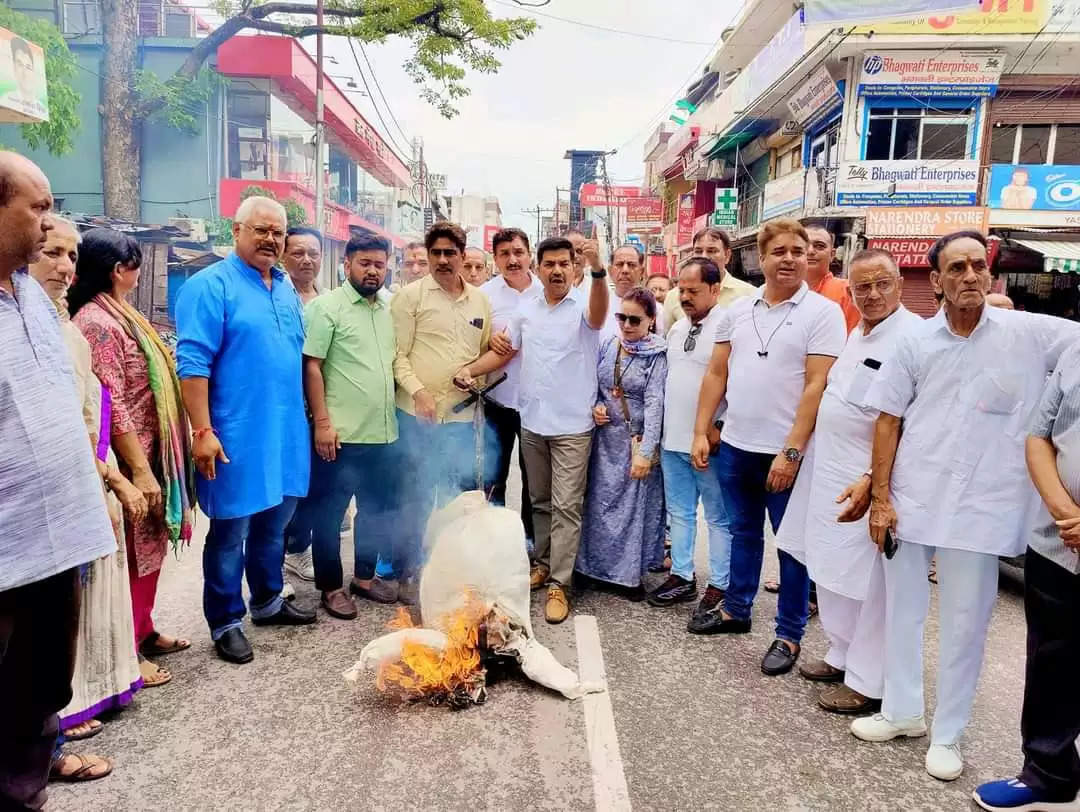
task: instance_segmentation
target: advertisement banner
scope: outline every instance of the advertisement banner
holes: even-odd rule
[[[9,30],[0,28],[0,122],[23,123],[35,123],[49,120],[47,87],[45,73],[45,56],[41,47],[20,37]]]
[[[1036,165],[1024,164],[1018,165],[999,164],[991,166],[988,205],[994,209],[1059,211],[1080,211],[1080,166],[1070,165]]]
[[[840,95],[835,81],[827,69],[822,65],[789,99],[787,103],[795,120],[800,126],[804,126],[819,112],[840,101]]]
[[[978,7],[978,0],[805,0],[804,5],[805,20],[807,25],[866,22],[871,20],[909,17],[918,15],[952,11],[971,11]]]
[[[975,160],[898,160],[894,161],[865,161],[841,163],[836,180],[836,204],[840,206],[911,206],[942,205],[975,206],[979,175],[979,162]]]
[[[751,103],[802,58],[806,47],[805,29],[802,23],[800,11],[794,14],[765,47],[761,49],[742,74],[746,76],[744,90],[746,103]]]
[[[952,14],[929,15],[923,14],[901,20],[877,21],[855,27],[854,34],[973,34],[1038,33],[1048,22],[1052,8],[1074,0],[995,0],[981,3],[977,10]],[[1059,13],[1053,19],[1065,19],[1065,13]]]
[[[864,53],[857,92],[864,96],[931,95],[938,97],[966,97],[994,94],[1003,68],[1004,58],[1002,51],[946,51],[939,50],[878,52],[870,51]]]
[[[960,230],[975,230],[984,234],[988,233],[989,211],[986,207],[902,207],[891,207],[869,208],[866,213],[866,235],[870,237],[885,236],[939,237]]]
[[[872,238],[868,240],[867,248],[884,250],[890,253],[901,268],[929,268],[930,266],[927,254],[935,242],[935,239]]]
[[[493,248],[492,241],[493,237],[500,229],[500,227],[496,225],[485,225],[483,228],[483,248],[489,255],[493,253]]]
[[[605,194],[605,187],[601,184],[587,183],[581,185],[580,196],[580,203],[581,207],[614,206],[624,206],[626,198],[635,198],[644,196],[646,191],[639,187],[629,186],[609,186],[610,195]]]
[[[663,200],[657,196],[647,198],[626,198],[626,214],[625,221],[628,228],[636,230],[658,228],[662,225],[663,213]]]
[[[795,210],[802,209],[804,205],[804,188],[805,170],[799,170],[768,182],[764,188],[764,195],[762,219],[766,220]]]
[[[695,194],[691,192],[680,195],[677,216],[677,228],[675,238],[675,245],[680,246],[690,243],[694,232],[694,216]]]

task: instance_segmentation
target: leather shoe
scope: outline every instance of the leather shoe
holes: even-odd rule
[[[796,646],[793,651],[785,641],[777,639],[772,644],[763,659],[761,665],[762,673],[769,676],[781,675],[790,671],[798,659],[800,647]]]
[[[688,624],[687,630],[693,634],[707,635],[720,634],[743,634],[751,632],[751,619],[741,620],[733,618],[724,618],[722,613],[723,603],[719,602],[712,610],[699,613],[695,612]]]
[[[845,671],[834,667],[829,664],[823,659],[819,659],[800,665],[798,670],[801,676],[808,680],[818,682],[843,682],[845,675]]]
[[[841,714],[854,714],[875,713],[881,709],[881,700],[865,696],[844,684],[832,685],[820,693],[818,697],[818,703],[820,707],[829,712]]]
[[[360,585],[355,576],[350,583],[349,590],[353,595],[384,604],[392,604],[397,602],[399,594],[399,584],[397,580],[382,579],[376,575],[371,581],[371,586],[366,588]]]
[[[253,661],[253,651],[241,628],[233,628],[228,630],[214,643],[218,656],[225,661],[237,664],[244,664]]]
[[[329,592],[323,592],[321,596],[321,604],[326,612],[333,617],[346,620],[351,620],[357,618],[357,610],[355,605],[343,589],[339,589]]]
[[[545,585],[550,574],[550,569],[545,565],[535,561],[530,568],[530,590],[537,590]]]
[[[273,615],[261,618],[253,618],[253,623],[258,626],[284,625],[289,626],[312,624],[316,622],[316,612],[309,610],[301,609],[290,602],[283,602],[281,608]]]
[[[697,585],[695,579],[687,580],[671,573],[663,583],[649,594],[648,602],[651,606],[663,608],[684,602],[696,601],[697,595]]]

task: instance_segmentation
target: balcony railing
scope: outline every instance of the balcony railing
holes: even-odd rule
[[[763,192],[758,191],[740,201],[738,213],[737,226],[740,230],[754,227],[758,225],[761,221],[764,197]]]

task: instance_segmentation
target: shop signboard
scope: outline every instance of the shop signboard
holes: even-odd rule
[[[745,78],[744,99],[747,104],[752,103],[760,94],[771,86],[799,60],[805,52],[806,38],[800,11],[796,11],[785,24],[759,52],[744,71]]]
[[[764,185],[764,197],[762,219],[768,219],[797,210],[802,209],[804,205],[805,170],[798,170],[779,178],[770,181]]]
[[[500,230],[500,226],[494,225],[484,225],[483,230],[483,248],[489,255],[493,253],[493,237]]]
[[[968,98],[979,95],[991,95],[995,93],[1005,60],[1002,51],[959,51],[938,49],[910,51],[868,51],[863,53],[858,92],[864,96],[890,96],[903,95]]]
[[[1080,211],[1080,165],[997,164],[991,167],[988,201],[988,205],[994,209],[1037,210],[1044,211]]]
[[[973,0],[805,0],[804,5],[806,25],[846,23],[858,23],[882,19],[899,18],[953,11],[971,11],[979,5]]]
[[[626,214],[625,221],[628,228],[642,230],[658,228],[662,225],[663,213],[663,200],[658,197],[650,197],[646,198],[626,198]]]
[[[712,226],[724,228],[733,228],[737,225],[738,213],[738,192],[736,188],[728,187],[721,187],[715,189],[714,209],[710,222]]]
[[[7,29],[0,28],[0,122],[23,123],[35,123],[49,120],[47,86],[45,74],[45,56],[41,47],[20,37]]]
[[[1080,228],[1080,211],[1050,211],[991,209],[989,219],[990,227],[1021,227],[1054,228],[1064,227],[1073,228]]]
[[[627,198],[636,198],[645,196],[646,191],[639,187],[633,186],[608,186],[606,191],[604,185],[593,183],[586,183],[581,185],[580,196],[580,206],[584,207],[613,206],[624,206]]]
[[[978,160],[900,160],[896,161],[862,161],[841,163],[836,178],[836,205],[841,206],[970,206],[975,205],[980,172]]]
[[[826,68],[822,66],[789,98],[787,104],[796,122],[803,127],[818,114],[835,103],[840,101],[840,96],[836,82]]]
[[[691,192],[680,195],[677,214],[677,229],[675,237],[675,246],[681,246],[690,242],[694,232],[694,218],[695,194]]]
[[[929,268],[930,266],[927,255],[930,249],[937,240],[933,238],[870,238],[868,242],[867,248],[884,250],[892,255],[899,267],[906,268]]]
[[[1040,32],[1050,19],[1056,20],[1065,18],[1067,9],[1051,17],[1052,10],[1078,0],[995,0],[991,2],[982,2],[976,10],[939,14],[919,14],[900,20],[880,20],[856,26],[853,33],[882,35],[901,34],[1031,34]]]
[[[870,237],[886,236],[893,237],[938,237],[960,230],[975,230],[984,234],[988,233],[989,211],[984,207],[945,206],[941,207],[913,207],[896,206],[868,208],[866,214],[865,234]]]

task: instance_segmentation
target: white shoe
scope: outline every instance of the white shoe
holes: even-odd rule
[[[315,575],[311,551],[310,548],[300,553],[294,554],[286,554],[284,558],[284,566],[286,571],[290,572],[297,577],[303,580],[311,582],[315,581]]]
[[[931,776],[943,781],[951,781],[956,779],[962,774],[964,765],[961,751],[957,745],[936,745],[932,744],[927,751],[925,762],[926,771]]]
[[[293,585],[287,580],[285,567],[283,566],[282,572],[283,586],[280,596],[284,600],[290,601],[294,599],[296,594]]]
[[[927,730],[923,716],[905,720],[888,721],[882,713],[878,713],[871,716],[857,719],[852,722],[850,729],[852,734],[863,741],[874,742],[884,742],[900,737],[910,737],[915,738],[925,736]]]

